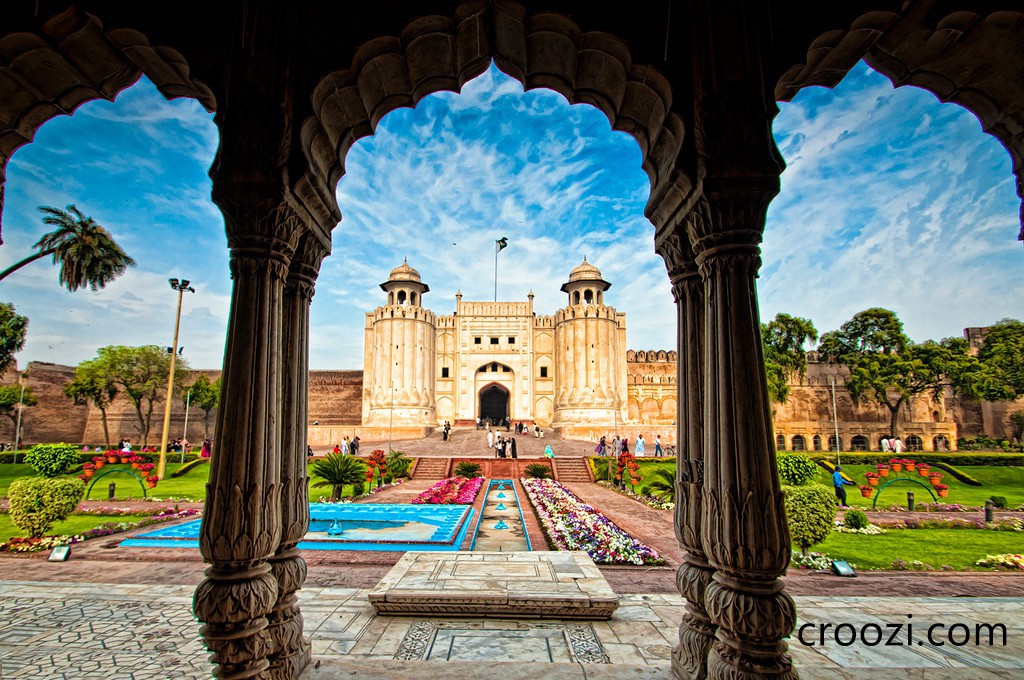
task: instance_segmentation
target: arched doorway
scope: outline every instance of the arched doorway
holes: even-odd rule
[[[502,422],[509,414],[509,391],[500,385],[492,383],[481,390],[479,394],[479,411],[482,421],[494,424]]]

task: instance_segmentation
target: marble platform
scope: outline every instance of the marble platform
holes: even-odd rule
[[[391,615],[428,614],[433,616],[589,620],[608,620],[618,607],[618,598],[586,552],[555,552],[517,552],[407,553],[369,594],[369,600],[378,614]]]

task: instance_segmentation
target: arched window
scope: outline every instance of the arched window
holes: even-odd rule
[[[923,451],[923,442],[921,437],[912,434],[907,436],[906,441],[906,450],[911,451]]]
[[[406,293],[404,290],[398,292],[398,296],[397,297],[399,306],[400,305],[405,305],[407,300],[406,299]]]
[[[388,293],[388,303],[389,305],[393,305],[394,303],[394,293],[393,291]]]
[[[821,436],[817,434],[813,436],[813,451],[822,451],[822,440]]]
[[[801,435],[795,435],[792,439],[792,451],[806,451],[806,445],[805,438]]]
[[[933,449],[936,451],[949,451],[949,441],[945,435],[939,435],[933,438]]]
[[[589,289],[584,291],[584,302],[587,304],[593,304],[593,291]]]
[[[842,448],[842,440],[840,437],[838,440],[838,445],[836,436],[831,434],[828,438],[828,448],[831,452],[833,450],[838,450]]]
[[[410,304],[415,305],[417,304],[416,297],[417,299],[417,294],[413,291],[410,295]]]
[[[776,449],[779,451],[786,451],[786,444],[785,435],[779,434],[776,438]]]
[[[932,413],[934,423],[935,422],[940,422],[941,420],[939,410],[938,412],[937,410]]]
[[[868,438],[862,435],[855,435],[851,441],[851,446],[854,451],[866,451],[870,449],[870,444]]]
[[[580,295],[579,291],[575,291],[573,295],[573,304],[576,305],[580,304]]]

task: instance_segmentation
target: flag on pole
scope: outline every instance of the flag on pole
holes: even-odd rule
[[[508,241],[507,237],[503,237],[496,240],[496,254],[502,250],[508,246]]]

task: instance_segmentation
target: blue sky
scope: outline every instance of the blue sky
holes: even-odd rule
[[[674,348],[674,312],[663,263],[653,252],[653,226],[642,216],[649,189],[636,143],[590,106],[571,106],[551,91],[530,91],[493,68],[458,93],[440,93],[385,117],[374,136],[360,141],[350,150],[338,195],[344,219],[334,231],[332,256],[323,266],[311,313],[311,367],[361,369],[364,313],[384,301],[378,285],[406,256],[431,288],[423,303],[439,314],[451,314],[457,290],[468,300],[491,300],[494,282],[494,239],[507,235],[510,246],[499,255],[499,299],[523,300],[532,289],[538,313],[550,313],[566,303],[559,287],[585,254],[613,284],[605,301],[627,314],[628,344],[635,349]],[[860,63],[836,89],[810,88],[781,108],[774,134],[788,165],[779,195],[768,214],[759,291],[762,319],[784,312],[810,318],[821,332],[831,330],[862,309],[881,305],[896,310],[914,340],[960,335],[964,327],[1024,316],[1024,246],[1016,241],[1019,209],[1008,155],[971,114],[917,89],[894,90],[886,79]],[[102,292],[63,292],[48,261],[34,263],[0,283],[0,296],[30,318],[29,339],[18,360],[77,364],[108,344],[170,344],[176,298],[166,278],[189,278],[198,291],[184,300],[181,333],[184,355],[193,367],[220,367],[230,291],[223,221],[211,200],[207,172],[218,142],[212,116],[191,100],[166,101],[144,80],[111,102],[93,102],[40,128],[34,143],[19,150],[8,165],[0,267],[26,256],[44,230],[36,206],[74,204],[108,228],[139,265]]]

